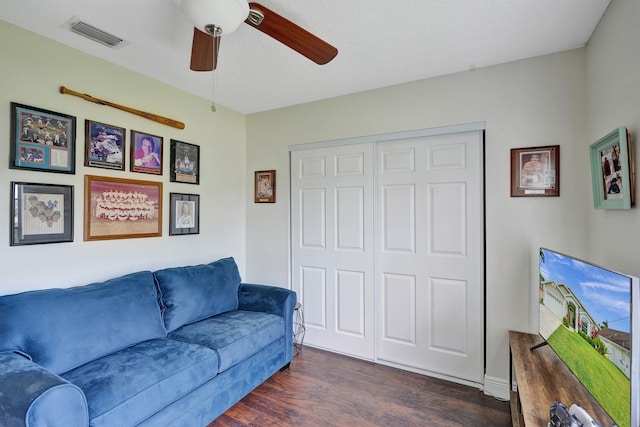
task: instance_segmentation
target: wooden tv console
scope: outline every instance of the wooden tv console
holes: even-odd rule
[[[551,403],[559,400],[569,408],[572,404],[576,403],[584,407],[594,419],[603,427],[613,426],[614,422],[549,346],[544,346],[531,351],[531,347],[544,341],[539,335],[509,331],[511,375],[515,374],[515,378],[517,382],[517,391],[511,391],[510,401],[513,426],[546,427],[549,421]],[[512,377],[509,384],[513,384]]]

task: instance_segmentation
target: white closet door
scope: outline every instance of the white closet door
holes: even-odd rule
[[[292,266],[293,286],[303,306],[306,328],[305,343],[318,347],[367,359],[374,359],[374,317],[372,309],[374,305],[373,240],[373,144],[362,144],[291,152]]]
[[[377,267],[379,303],[378,330],[378,360],[480,384],[483,376],[484,336],[484,293],[482,132],[475,131],[384,142],[377,145],[378,176],[377,181],[378,232]]]

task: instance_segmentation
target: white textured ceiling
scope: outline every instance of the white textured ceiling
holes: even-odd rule
[[[215,89],[215,102],[242,113],[248,114],[512,61],[582,47],[586,44],[609,4],[609,0],[263,0],[259,2],[338,48],[338,56],[327,65],[318,65],[244,23],[236,32],[223,36],[214,87],[212,73],[199,73],[188,70],[193,28],[173,0],[1,0],[0,19],[16,25],[210,100]],[[118,49],[111,49],[75,34],[63,27],[72,16],[126,40],[129,44]],[[78,88],[90,93],[90,88]]]

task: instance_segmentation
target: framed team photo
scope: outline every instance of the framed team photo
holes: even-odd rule
[[[161,228],[162,218],[162,182],[135,180],[101,176],[85,175],[84,186],[84,241],[149,237],[159,237],[163,234]]]

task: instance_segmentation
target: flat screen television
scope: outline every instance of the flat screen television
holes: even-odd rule
[[[616,423],[620,427],[640,427],[639,403],[640,399],[640,342],[638,338],[640,318],[640,306],[638,302],[640,287],[638,278],[610,270],[546,248],[541,248],[539,264],[539,333]],[[568,407],[576,402],[562,402]]]

